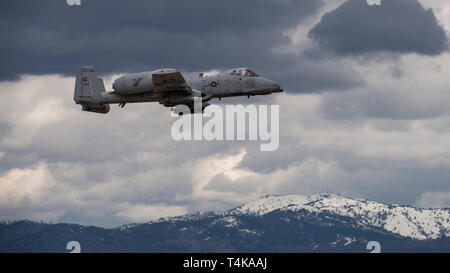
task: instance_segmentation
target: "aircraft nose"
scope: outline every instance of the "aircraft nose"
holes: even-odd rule
[[[272,85],[272,89],[273,91],[271,92],[280,92],[284,92],[284,91],[279,84],[278,84],[274,82],[273,87]]]
[[[268,80],[269,89],[271,93],[283,92],[283,90],[279,84],[271,80]]]
[[[263,92],[267,94],[268,93],[283,92],[283,91],[280,86],[280,85],[273,81],[265,78],[260,77],[262,78],[258,78],[256,82],[256,90],[258,90],[258,92]]]

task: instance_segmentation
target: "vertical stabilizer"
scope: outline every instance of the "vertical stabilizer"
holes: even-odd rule
[[[77,104],[81,104],[83,111],[87,111],[99,113],[108,113],[110,108],[108,104],[102,104],[102,94],[105,90],[103,79],[97,77],[94,66],[83,66],[78,69],[76,75],[76,79],[74,96],[74,100]]]

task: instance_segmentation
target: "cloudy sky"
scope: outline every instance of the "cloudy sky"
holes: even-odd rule
[[[368,6],[365,0],[231,0],[153,1],[84,0],[81,7],[69,7],[64,0],[42,1],[7,0],[0,2],[1,58],[0,75],[0,220],[27,219],[60,222],[73,222],[111,227],[126,223],[145,221],[192,212],[210,210],[222,211],[265,194],[308,194],[330,191],[352,198],[368,198],[383,202],[428,207],[450,207],[450,57],[447,33],[450,29],[450,2],[439,0],[382,0],[382,6]],[[169,133],[173,122],[169,109],[156,104],[127,105],[123,110],[114,106],[107,116],[84,112],[73,102],[74,74],[79,65],[95,65],[109,90],[115,77],[120,74],[170,67],[193,71],[223,70],[235,67],[250,67],[259,73],[280,83],[287,92],[260,98],[230,98],[226,103],[280,104],[280,146],[276,152],[260,152],[260,143],[252,141],[173,141]]]

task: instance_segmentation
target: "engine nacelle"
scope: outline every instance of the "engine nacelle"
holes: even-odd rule
[[[140,73],[130,74],[122,76],[115,80],[113,84],[113,88],[116,93],[128,95],[126,94],[135,94],[152,91],[153,89],[152,72],[144,72]]]

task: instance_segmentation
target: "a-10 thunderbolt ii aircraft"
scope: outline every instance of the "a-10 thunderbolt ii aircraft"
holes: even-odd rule
[[[82,106],[81,110],[105,114],[109,112],[111,104],[118,104],[123,108],[127,103],[158,102],[167,107],[173,107],[177,105],[186,105],[194,114],[194,102],[201,102],[201,112],[207,107],[210,100],[214,98],[220,99],[225,97],[265,95],[278,92],[283,92],[280,85],[271,80],[264,78],[247,68],[232,69],[225,72],[212,75],[202,73],[184,72],[174,69],[161,69],[153,71],[125,75],[116,79],[113,84],[114,91],[105,91],[103,80],[96,76],[95,66],[84,66],[77,69],[74,97],[74,101]],[[173,112],[177,113],[176,109],[172,108]]]

